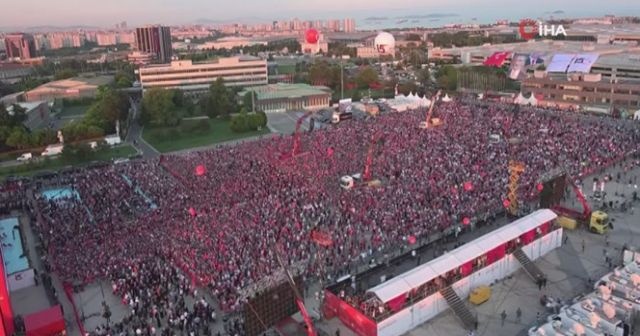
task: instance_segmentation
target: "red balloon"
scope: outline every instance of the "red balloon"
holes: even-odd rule
[[[536,187],[539,192],[543,191],[544,187],[542,183],[538,183]]]
[[[305,33],[305,41],[310,44],[313,44],[318,42],[319,38],[319,32],[315,29],[311,28],[313,29],[308,29]]]
[[[465,191],[469,191],[473,190],[473,186],[471,182],[465,182],[463,186]]]
[[[506,208],[508,208],[510,205],[510,201],[507,199],[506,198],[503,202],[503,206]]]
[[[204,165],[198,165],[195,170],[197,176],[202,176],[206,173],[206,169]]]
[[[468,217],[464,217],[462,223],[465,225],[469,225],[470,223],[470,219]]]
[[[195,217],[197,213],[196,212],[196,211],[192,206],[188,211],[191,216],[194,217]]]
[[[407,238],[409,239],[407,239],[409,244],[411,245],[415,244],[417,240],[415,236],[412,235]]]

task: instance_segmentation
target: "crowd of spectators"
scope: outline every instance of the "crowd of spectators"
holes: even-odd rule
[[[171,292],[194,293],[197,288],[207,288],[225,312],[240,310],[245,300],[238,293],[281,269],[278,255],[285,267],[302,262],[306,265],[305,276],[330,281],[375,254],[408,245],[410,236],[420,239],[488,213],[497,211],[506,197],[509,160],[521,161],[527,167],[521,179],[520,197],[535,197],[536,185],[547,171],[560,166],[576,177],[607,165],[638,148],[639,132],[618,120],[579,117],[570,113],[492,104],[481,107],[454,102],[439,104],[435,113],[445,124],[429,130],[419,129],[425,113],[416,111],[383,115],[368,121],[348,121],[331,128],[302,135],[300,155],[282,161],[282,153],[291,152],[292,138],[283,136],[205,151],[80,170],[66,180],[78,196],[50,200],[38,195],[37,202],[42,218],[35,227],[49,252],[53,269],[66,281],[81,285],[102,277],[114,280],[114,290],[129,306],[134,300],[134,315],[125,326],[137,329],[158,316],[175,322],[185,307]],[[341,176],[362,173],[372,136],[379,140],[371,166],[373,177],[383,182],[378,188],[359,187],[344,191],[338,183]],[[313,230],[329,234],[332,246],[318,246],[310,237]],[[202,330],[202,324],[180,322],[189,330]],[[186,314],[206,319],[196,313],[209,310],[195,307]]]

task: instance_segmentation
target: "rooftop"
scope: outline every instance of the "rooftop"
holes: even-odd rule
[[[46,92],[51,92],[62,91],[66,92],[73,91],[78,91],[90,89],[94,89],[102,85],[107,85],[113,81],[113,76],[97,76],[95,77],[77,77],[46,83],[26,93],[27,95],[32,94],[38,94]]]
[[[541,40],[543,41],[532,41],[516,43],[489,45],[443,49],[434,48],[433,51],[444,50],[454,55],[460,55],[469,54],[473,56],[480,56],[487,57],[496,52],[508,51],[515,53],[535,53],[544,59],[546,64],[550,62],[553,55],[561,53],[573,54],[584,53],[594,53],[599,54],[599,59],[595,62],[594,67],[627,66],[633,68],[640,68],[640,47],[635,43],[598,44],[594,42],[564,41]]]
[[[568,25],[566,28],[567,35],[571,36],[572,35],[614,35],[618,37],[628,36],[631,37],[640,37],[640,25],[634,24],[577,24],[575,25]]]
[[[194,62],[191,60],[183,60],[173,61],[169,64],[153,64],[144,66],[139,69],[142,71],[147,70],[162,69],[183,67],[196,66],[203,66],[221,64],[235,64],[241,62],[257,61],[261,61],[261,58],[248,55],[240,55],[232,57],[219,58],[203,62]]]
[[[313,86],[306,84],[293,84],[280,83],[276,84],[272,84],[250,88],[240,93],[241,96],[251,91],[255,91],[257,95],[256,98],[259,100],[280,99],[287,98],[297,98],[306,96],[330,94],[331,90],[324,86]]]

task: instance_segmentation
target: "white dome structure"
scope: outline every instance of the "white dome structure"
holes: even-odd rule
[[[380,32],[376,37],[374,41],[374,46],[379,54],[383,55],[390,54],[392,55],[395,47],[395,39],[391,33],[385,32]]]

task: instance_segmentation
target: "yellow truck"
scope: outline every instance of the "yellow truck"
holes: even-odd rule
[[[586,221],[584,221],[588,226],[589,231],[593,233],[605,234],[610,227],[609,218],[608,214],[602,211],[593,211]],[[559,213],[559,215],[555,220],[558,225],[563,228],[568,230],[572,230],[576,229],[579,223],[579,220],[574,218],[570,215]]]
[[[589,228],[590,232],[601,234],[605,234],[610,227],[609,217],[608,214],[602,211],[592,211],[589,221]]]

